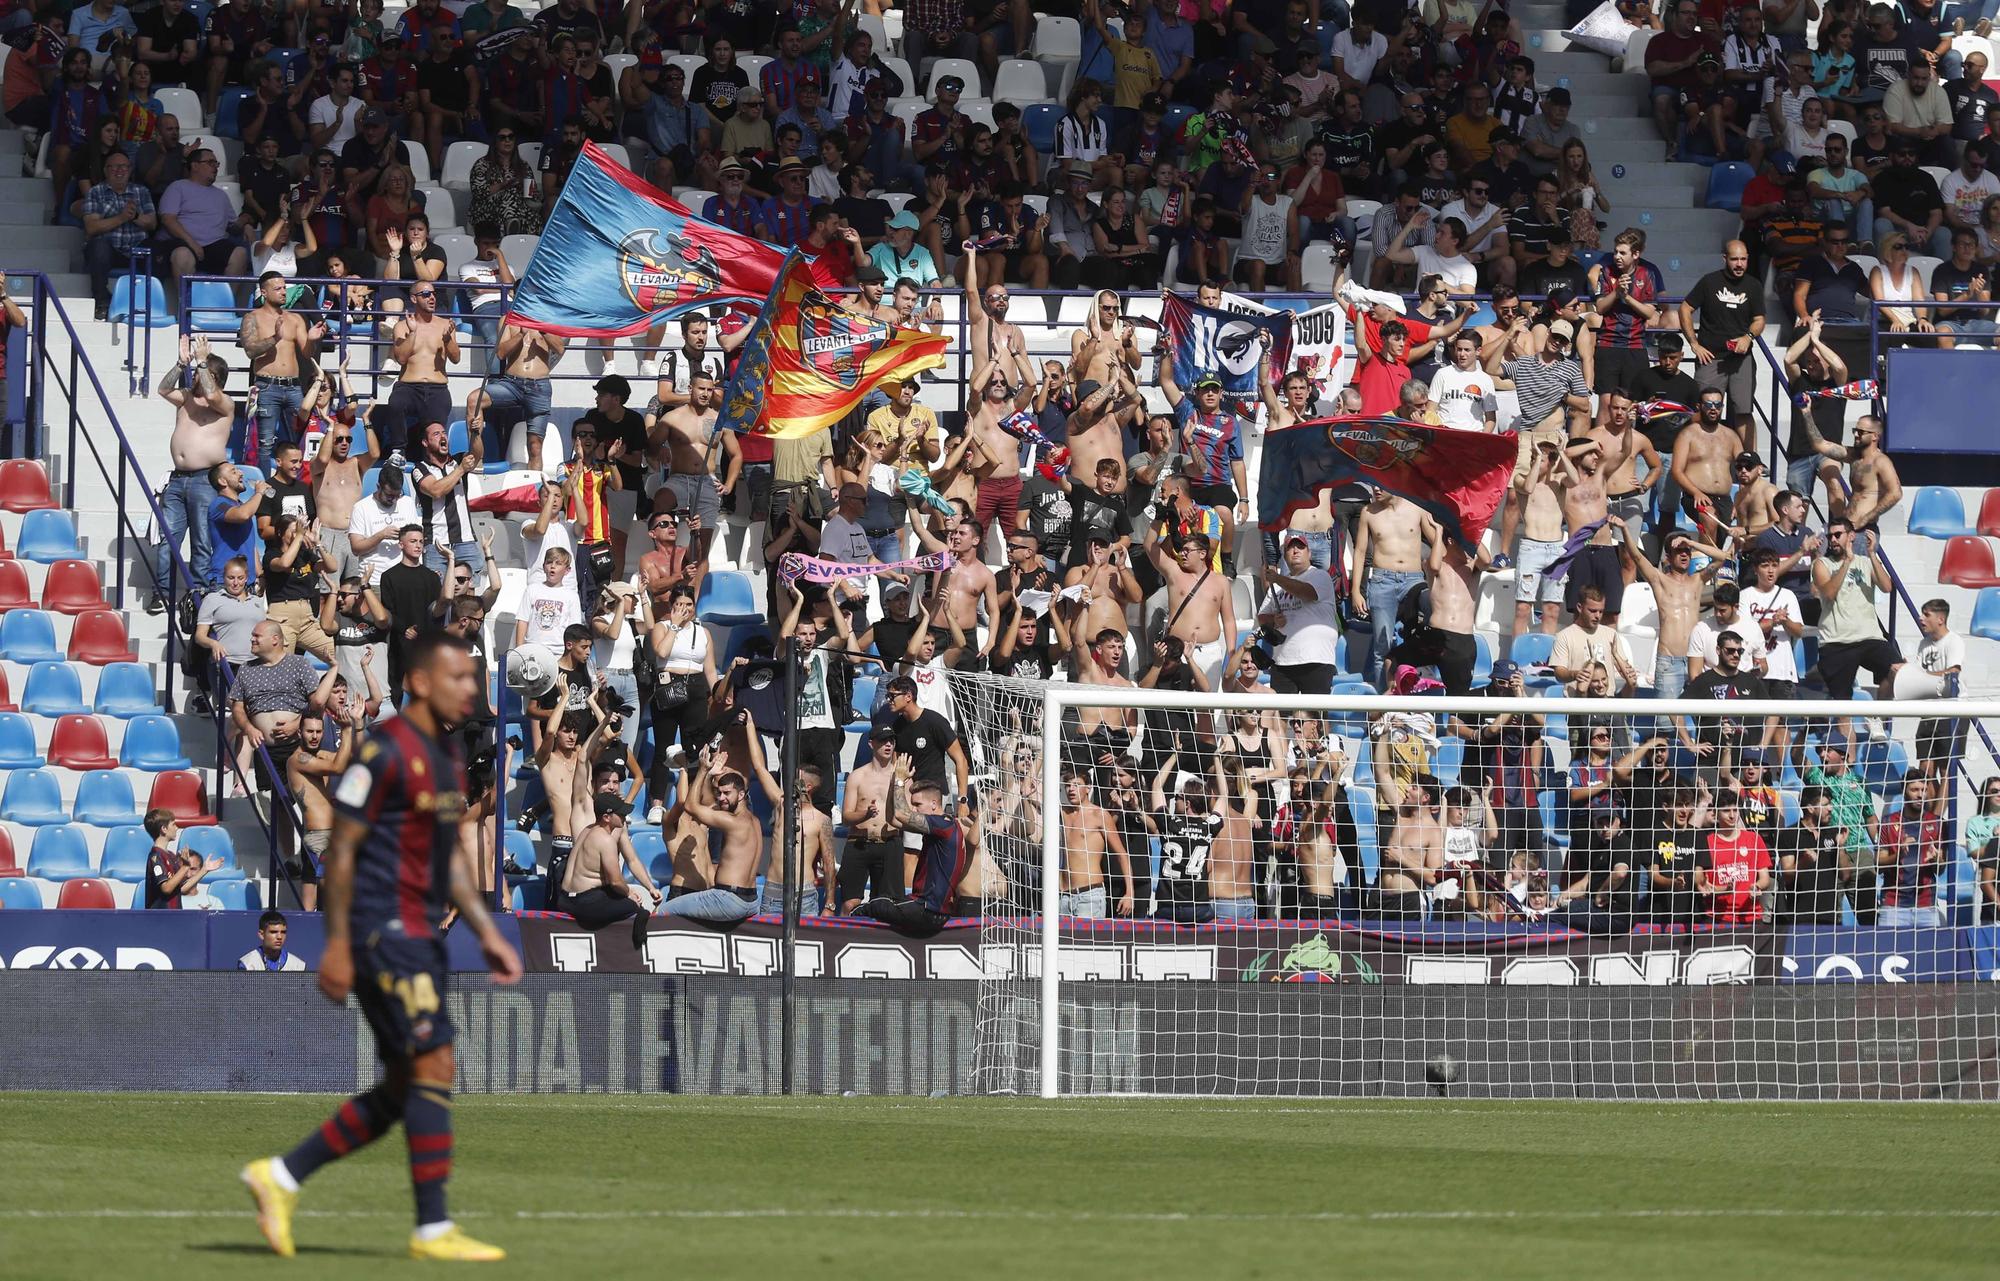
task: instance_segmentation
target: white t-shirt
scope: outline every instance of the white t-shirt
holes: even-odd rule
[[[1775,585],[1768,595],[1751,586],[1740,589],[1739,616],[1754,623],[1761,635],[1764,621],[1787,612],[1794,621],[1803,621],[1800,604],[1792,590]],[[1796,682],[1798,678],[1792,638],[1775,625],[1770,632],[1766,646],[1767,666],[1764,676],[1767,680]]]
[[[836,513],[825,521],[821,534],[819,551],[824,555],[845,564],[864,564],[873,558],[864,527]]]
[[[1282,266],[1287,258],[1290,221],[1291,199],[1290,195],[1278,194],[1273,203],[1266,203],[1261,197],[1252,196],[1243,223],[1240,257],[1257,260],[1271,266]]]
[[[1374,33],[1365,47],[1357,47],[1348,29],[1336,34],[1330,51],[1349,77],[1364,84],[1368,83],[1379,60],[1387,54],[1388,39],[1380,32]]]
[[[1454,293],[1470,293],[1476,288],[1477,278],[1476,267],[1461,253],[1447,258],[1437,253],[1431,246],[1419,245],[1412,248],[1418,275],[1437,274],[1443,277],[1447,288]]]
[[[492,287],[465,291],[472,296],[467,300],[474,308],[501,299],[497,260],[489,261],[475,258],[462,263],[459,269],[459,278],[466,283]]]
[[[521,643],[543,645],[560,652],[565,629],[570,625],[585,623],[573,586],[565,583],[548,585],[545,573],[537,570],[534,577],[524,585],[515,613],[517,619],[527,624]]]
[[[1462,371],[1453,365],[1445,365],[1430,380],[1430,400],[1437,408],[1442,424],[1451,429],[1482,432],[1490,430],[1498,409],[1493,378],[1476,364],[1472,370]]]
[[[1939,184],[1941,195],[1945,204],[1955,209],[1961,220],[1968,225],[1977,226],[1981,223],[1981,211],[1987,198],[2000,193],[2000,178],[1989,170],[1982,170],[1977,180],[1968,180],[1961,169],[1953,169]]]
[[[1275,584],[1266,595],[1259,612],[1281,611],[1286,615],[1283,630],[1286,640],[1276,647],[1275,662],[1288,666],[1303,664],[1332,664],[1336,662],[1336,647],[1342,632],[1337,610],[1337,590],[1328,572],[1312,566],[1297,578],[1312,588],[1316,599],[1306,603]]]
[[[356,135],[359,117],[366,108],[366,103],[357,95],[351,96],[345,108],[337,108],[331,96],[327,95],[314,100],[309,109],[308,124],[314,128],[333,124],[338,117],[339,125],[323,146],[337,153]]]
[[[1464,245],[1463,250],[1467,252],[1482,252],[1488,249],[1495,237],[1506,230],[1507,218],[1504,212],[1490,202],[1479,215],[1468,210],[1466,200],[1460,199],[1447,203],[1439,213],[1439,220],[1456,217],[1470,234],[1477,230],[1483,216],[1486,229]]]
[[[1700,657],[1709,669],[1717,666],[1716,640],[1725,632],[1737,636],[1744,642],[1745,650],[1738,667],[1738,671],[1768,677],[1768,672],[1758,664],[1768,659],[1768,649],[1760,626],[1740,611],[1737,621],[1724,627],[1712,618],[1704,618],[1697,623],[1690,636],[1688,657]]]
[[[350,518],[350,534],[368,536],[386,528],[398,530],[407,525],[421,523],[413,497],[406,491],[386,513],[371,492],[355,503]],[[367,585],[378,586],[381,573],[402,560],[397,538],[392,536],[383,540],[361,560]]]
[[[1951,669],[1964,667],[1965,649],[1963,639],[1955,633],[1949,631],[1935,640],[1925,640],[1918,650],[1915,662],[1906,664],[1898,670],[1893,693],[1899,699],[1941,698],[1946,694],[1947,674]]]

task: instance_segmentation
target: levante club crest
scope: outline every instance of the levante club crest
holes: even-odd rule
[[[799,330],[802,355],[813,370],[843,389],[855,388],[867,362],[889,337],[889,327],[884,323],[860,316],[839,307],[822,295],[814,294],[801,301]]]
[[[1377,423],[1364,425],[1337,422],[1328,425],[1325,435],[1329,444],[1363,467],[1380,470],[1414,462],[1428,447],[1423,435],[1409,429]]]
[[[628,234],[619,245],[620,270],[624,291],[634,304],[646,311],[660,310],[719,292],[722,286],[721,272],[711,247],[689,237],[685,223],[680,229],[645,229]]]

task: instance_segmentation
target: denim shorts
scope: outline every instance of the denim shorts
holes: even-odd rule
[[[1562,552],[1565,543],[1533,540],[1524,537],[1520,542],[1516,568],[1515,601],[1520,602],[1561,603],[1563,596],[1562,583],[1546,579],[1545,574]]]
[[[1215,920],[1249,921],[1257,919],[1258,915],[1256,899],[1248,897],[1242,898],[1217,898],[1212,900]]]

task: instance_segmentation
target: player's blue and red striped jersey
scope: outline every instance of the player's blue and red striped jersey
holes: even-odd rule
[[[355,760],[337,784],[333,797],[337,813],[367,825],[355,862],[351,908],[352,936],[358,940],[383,927],[397,925],[406,937],[427,937],[437,930],[449,900],[451,858],[466,805],[466,773],[457,738],[437,742],[400,716],[387,721],[361,745]]]
[[[942,913],[947,911],[955,887],[965,874],[968,854],[962,830],[955,818],[947,815],[927,815],[928,832],[923,839],[913,884],[913,894],[930,911]]]

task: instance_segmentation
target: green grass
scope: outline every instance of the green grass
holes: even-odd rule
[[[2000,1218],[1990,1194],[2000,1109],[1946,1105],[1642,1105],[943,1100],[461,1097],[452,1206],[465,1227],[513,1253],[492,1275],[611,1277],[1123,1278],[1668,1276],[1703,1281],[1724,1277],[1992,1277],[2000,1263]],[[245,1158],[283,1150],[330,1110],[328,1098],[258,1096],[0,1095],[0,1277],[356,1277],[377,1266],[408,1272],[409,1195],[400,1133],[325,1171],[304,1190],[297,1259],[286,1265],[265,1254],[234,1175]]]

